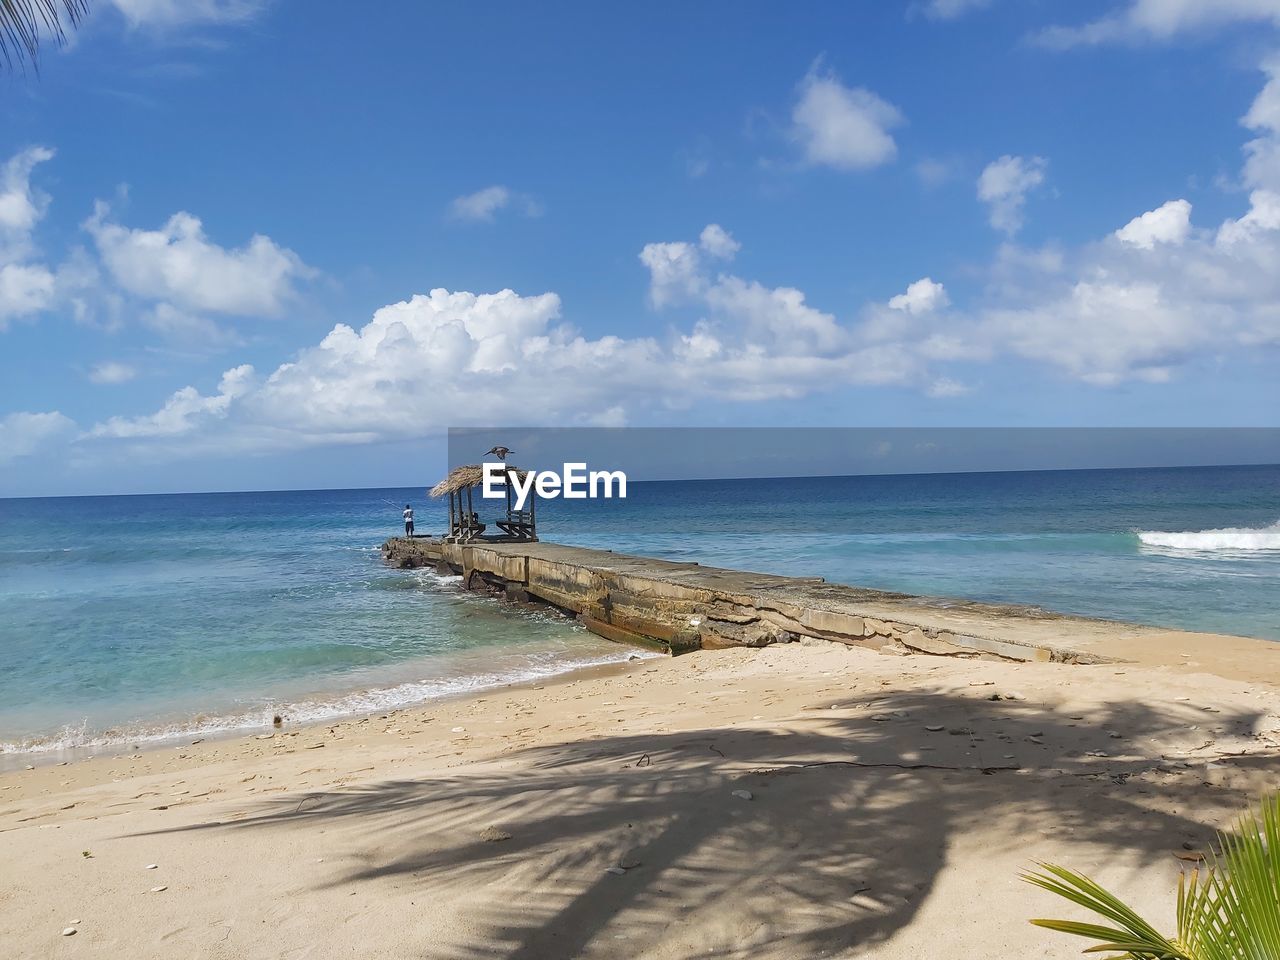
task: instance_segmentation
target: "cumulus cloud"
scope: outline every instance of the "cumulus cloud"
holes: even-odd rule
[[[1168,41],[1180,36],[1211,28],[1247,23],[1280,25],[1280,0],[1131,0],[1117,12],[1079,26],[1053,26],[1038,34],[1038,40],[1045,45],[1056,48],[1096,45],[1111,42]]]
[[[242,247],[230,249],[209,241],[198,218],[184,211],[173,215],[159,230],[132,229],[111,221],[107,205],[99,203],[84,227],[92,237],[104,266],[121,289],[141,298],[169,303],[184,310],[243,316],[276,316],[297,293],[296,283],[314,274],[297,255],[263,235],[255,235]]]
[[[1103,387],[1133,382],[1163,383],[1201,365],[1280,343],[1280,192],[1258,185],[1235,217],[1196,226],[1190,205],[1177,199],[1148,212],[1132,211],[1092,242],[1071,248],[1001,245],[977,291],[958,306],[942,282],[926,275],[841,317],[796,287],[768,285],[729,269],[739,243],[722,226],[711,224],[691,238],[647,244],[638,257],[650,276],[649,300],[659,309],[677,305],[695,318],[647,336],[583,336],[564,317],[556,294],[522,295],[509,290],[484,295],[439,289],[381,308],[360,328],[340,324],[318,343],[261,378],[246,366],[232,368],[212,395],[190,387],[177,392],[154,415],[106,420],[89,431],[88,439],[275,451],[317,443],[359,443],[419,436],[424,430],[469,422],[623,423],[634,417],[660,416],[702,401],[741,403],[791,399],[831,388],[890,386],[912,389],[943,402],[962,396],[983,380],[978,366],[1002,360]],[[1277,137],[1264,100],[1247,121],[1268,150]],[[1027,176],[996,177],[989,202],[1018,195]]]
[[[1238,219],[1227,219],[1220,227],[1217,233],[1217,244],[1219,248],[1232,251],[1243,250],[1263,242],[1280,227],[1280,195],[1268,190],[1256,190],[1250,196],[1250,209]]]
[[[1280,273],[1273,268],[1280,260],[1280,191],[1271,166],[1258,160],[1276,156],[1280,137],[1280,106],[1274,64],[1264,67],[1268,81],[1241,122],[1259,135],[1245,146],[1245,180],[1253,186],[1245,211],[1215,226],[1196,231],[1189,202],[1176,199],[1132,219],[1108,237],[1072,251],[1053,251],[1050,256],[1009,247],[1001,254],[996,296],[970,317],[973,338],[1000,345],[1017,356],[1048,364],[1068,375],[1103,386],[1131,380],[1164,382],[1199,360],[1265,344],[1280,345]]]
[[[957,310],[942,283],[924,276],[889,298],[842,318],[812,303],[800,288],[767,285],[723,270],[726,232],[704,230],[698,240],[648,244],[639,257],[650,273],[650,299],[657,307],[679,302],[701,314],[691,325],[656,336],[587,338],[562,319],[559,296],[433,291],[382,308],[359,330],[340,323],[321,341],[261,379],[247,365],[230,369],[214,395],[185,387],[150,416],[109,419],[90,430],[88,438],[162,442],[178,438],[219,447],[272,450],[317,443],[360,443],[417,436],[424,430],[467,422],[624,423],[630,416],[709,400],[747,402],[794,398],[843,386],[904,386],[943,401],[967,394],[972,365],[1007,356],[1101,387],[1132,381],[1165,382],[1205,354],[1256,344],[1280,342],[1280,276],[1272,269],[1280,250],[1280,197],[1267,196],[1214,231],[1187,228],[1181,242],[1167,242],[1168,227],[1142,227],[1153,237],[1150,249],[1112,233],[1073,251],[1024,251],[1006,244],[991,269],[992,284],[971,306]]]
[[[1260,135],[1245,145],[1246,160],[1243,173],[1244,184],[1280,192],[1280,57],[1273,57],[1261,67],[1267,78],[1267,82],[1241,121],[1244,126]]]
[[[1141,249],[1151,250],[1158,244],[1179,244],[1186,240],[1190,232],[1190,216],[1193,207],[1187,200],[1181,199],[1167,202],[1160,207],[1136,217],[1123,227],[1116,231],[1115,236],[1122,242]]]
[[[1025,201],[1028,193],[1043,183],[1048,162],[1040,157],[1025,158],[1020,156],[1005,155],[990,163],[984,170],[978,179],[978,198],[989,206],[989,221],[993,227],[1009,234],[1016,233],[1023,225]]]
[[[646,244],[638,257],[650,273],[649,299],[653,306],[660,307],[696,297],[704,287],[706,280],[703,270],[703,262],[696,244],[682,242],[661,242]]]
[[[201,25],[232,24],[245,22],[258,15],[267,5],[266,0],[110,0],[110,4],[120,12],[132,28],[144,27],[167,29]]]
[[[34,229],[44,217],[49,204],[49,197],[31,185],[31,175],[36,166],[53,158],[54,152],[48,148],[36,146],[19,152],[0,168],[0,331],[4,330],[12,319],[33,315],[47,308],[53,299],[56,283],[54,274],[46,265],[33,261],[36,253],[33,238]]]
[[[980,335],[1018,356],[1054,365],[1073,377],[1099,385],[1111,385],[1128,380],[1163,381],[1169,379],[1171,366],[1184,362],[1192,349],[1213,340],[1209,325],[1186,305],[1171,297],[1159,283],[1133,278],[1122,282],[1077,281],[1060,296],[1052,296],[1022,308],[995,307],[984,314],[978,329]]]
[[[792,137],[801,147],[808,163],[849,171],[870,169],[891,161],[896,156],[897,146],[889,131],[905,122],[900,110],[865,88],[848,88],[835,75],[815,67],[800,84],[798,100],[792,111]]]
[[[716,258],[729,260],[733,258],[742,246],[734,239],[730,233],[717,224],[709,224],[700,232],[699,245],[703,251]]]
[[[204,316],[176,308],[171,304],[162,302],[142,312],[139,318],[142,325],[159,334],[167,341],[190,348],[221,348],[243,344],[243,338],[227,325],[218,323]]]
[[[53,300],[56,286],[54,274],[42,265],[6,264],[0,267],[0,331],[4,330],[11,319],[34,314],[46,309]]]
[[[192,442],[275,450],[314,443],[358,443],[417,436],[424,430],[461,423],[511,421],[621,425],[632,412],[683,406],[702,398],[749,401],[801,396],[826,387],[917,383],[922,392],[948,396],[949,388],[927,370],[930,349],[910,330],[902,337],[872,335],[857,317],[844,321],[814,305],[795,287],[775,287],[711,269],[738,249],[728,230],[704,229],[697,240],[649,244],[640,257],[649,268],[655,303],[664,303],[674,287],[704,314],[687,329],[673,329],[661,337],[583,336],[561,318],[561,299],[552,293],[529,296],[506,290],[489,295],[439,289],[382,308],[360,329],[339,323],[324,339],[261,379],[245,366],[229,371],[216,394],[206,395],[191,386],[177,392],[153,415],[108,420],[90,429],[87,438],[161,442],[188,436]],[[945,305],[943,291],[914,285],[912,303]]]
[[[741,246],[730,233],[717,224],[709,224],[702,231],[696,244],[686,241],[650,243],[642,249],[639,258],[650,273],[649,299],[653,306],[660,307],[696,299],[704,293],[709,283],[707,259],[727,261],[734,258]]]
[[[0,464],[34,453],[51,441],[67,433],[74,428],[74,421],[57,411],[39,413],[23,412],[12,413],[0,418]]]
[[[137,370],[132,366],[114,361],[108,361],[96,365],[89,371],[89,380],[95,384],[104,385],[115,385],[127,382],[137,377]]]
[[[159,411],[150,415],[133,418],[115,416],[94,426],[88,433],[88,437],[127,439],[165,437],[172,437],[186,434],[226,416],[233,400],[245,394],[251,386],[254,370],[252,366],[246,364],[231,369],[222,374],[217,393],[204,397],[193,387],[188,386],[174,393]]]
[[[935,282],[927,276],[909,285],[906,291],[893,297],[887,302],[890,309],[901,310],[914,315],[929,313],[949,305],[949,300],[943,284]]]
[[[0,254],[14,258],[27,252],[26,246],[35,227],[44,216],[49,202],[49,197],[31,186],[31,174],[36,166],[53,158],[55,152],[41,145],[20,151],[0,168]]]

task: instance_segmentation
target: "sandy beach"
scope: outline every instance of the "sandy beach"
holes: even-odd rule
[[[7,957],[407,958],[620,958],[1007,955],[1074,958],[1085,943],[1028,926],[1026,918],[1072,912],[1017,878],[1035,859],[1059,861],[1087,872],[1170,924],[1177,876],[1251,797],[1280,783],[1280,679],[1269,644],[1258,644],[1256,680],[1214,675],[1212,650],[1172,665],[1059,665],[885,654],[820,642],[698,653],[342,723],[93,759],[0,774],[0,941]]]

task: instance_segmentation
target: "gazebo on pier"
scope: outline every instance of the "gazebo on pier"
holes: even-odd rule
[[[517,476],[523,481],[528,472],[503,464],[504,471],[507,476],[505,514],[496,519],[495,526],[502,532],[485,535],[486,525],[474,509],[475,488],[483,485],[484,471],[482,465],[467,465],[456,467],[428,492],[435,498],[449,496],[449,528],[444,538],[444,542],[465,543],[478,541],[495,542],[536,542],[535,493],[531,488],[525,510],[516,510],[511,476]],[[482,507],[485,499],[481,496]]]

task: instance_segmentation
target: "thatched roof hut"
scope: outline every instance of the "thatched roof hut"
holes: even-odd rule
[[[456,467],[442,480],[429,490],[429,494],[434,498],[449,497],[449,529],[443,541],[453,543],[469,543],[477,540],[511,542],[532,542],[537,541],[535,511],[536,493],[530,496],[526,509],[516,509],[511,483],[505,484],[506,513],[494,522],[503,535],[485,537],[486,524],[480,520],[474,510],[474,488],[484,483],[484,469],[482,465],[471,464]],[[528,471],[504,465],[506,474],[524,480],[530,475]]]
[[[429,494],[434,498],[440,498],[457,492],[469,486],[480,485],[483,481],[484,473],[482,465],[471,464],[455,467],[446,477],[429,490]],[[527,471],[509,467],[506,472],[513,473],[522,480],[527,476]]]

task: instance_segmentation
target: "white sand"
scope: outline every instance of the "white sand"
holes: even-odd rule
[[[1027,917],[1074,913],[1017,878],[1033,859],[1056,860],[1091,872],[1169,927],[1181,854],[1203,848],[1252,795],[1280,786],[1280,681],[1268,652],[1259,654],[1257,679],[1213,676],[1211,650],[1190,666],[1068,666],[889,656],[826,644],[701,653],[532,689],[512,689],[369,720],[0,774],[0,957],[411,958],[957,957],[1078,957],[1085,942],[1030,927]]]

